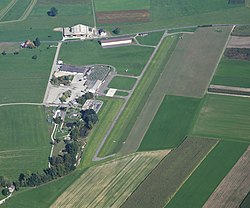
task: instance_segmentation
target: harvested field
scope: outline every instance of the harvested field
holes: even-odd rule
[[[84,207],[92,208],[101,207],[119,207],[144,179],[170,151],[169,150],[165,151],[147,152],[135,154],[117,159],[107,163],[100,166],[92,167],[73,183],[56,201],[52,206],[52,208],[63,207],[73,207],[71,208]]]
[[[245,60],[250,61],[250,48],[229,48],[227,49],[226,49],[224,54],[227,58],[232,59],[241,60]]]
[[[230,207],[238,207],[246,196],[249,190],[250,184],[250,146],[227,175],[213,193],[203,207],[204,208]]]
[[[227,45],[227,48],[250,48],[250,37],[235,36],[231,36]]]
[[[250,99],[248,98],[229,96],[216,95],[208,94],[205,99],[203,106],[200,112],[195,125],[193,129],[193,134],[199,136],[212,137],[219,138],[227,140],[232,140],[250,142],[250,130],[249,126],[250,120]]]
[[[171,200],[164,208],[201,208],[219,184],[228,173],[242,155],[246,150],[248,146],[247,144],[236,142],[220,141],[217,145],[202,162],[188,179],[179,190],[176,194]],[[221,206],[217,206],[217,208],[221,208]],[[228,208],[233,208],[229,206]]]
[[[209,153],[214,147],[217,143],[217,140],[196,138],[188,138],[176,149],[172,151],[169,155],[162,160],[159,164],[151,173],[140,185],[136,190],[127,200],[121,207],[124,208],[129,208],[133,207],[140,208],[162,208],[166,203],[171,198],[187,179],[201,162]]]
[[[100,24],[110,24],[115,23],[134,22],[148,22],[150,18],[150,14],[148,10],[126,10],[122,11],[104,12],[97,12],[96,14],[97,18],[97,22]]]
[[[163,73],[161,78],[162,82],[162,87],[167,95],[172,95],[194,97],[202,97],[206,91],[211,79],[213,75],[225,46],[228,39],[229,34],[231,30],[231,27],[221,27],[217,28],[211,27],[213,28],[200,28],[196,30],[193,34],[184,34],[178,43],[176,48],[169,61],[167,65],[166,64],[166,69]]]

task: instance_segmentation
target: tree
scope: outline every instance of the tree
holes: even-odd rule
[[[6,55],[7,54],[4,50],[2,53],[2,55]]]
[[[33,55],[32,58],[32,59],[36,60],[37,59],[37,55]]]
[[[79,148],[79,146],[77,142],[76,141],[72,141],[74,142],[68,143],[65,147],[66,151],[71,155],[74,157],[75,157],[78,152]]]
[[[41,44],[39,38],[37,37],[33,42],[36,47],[39,47]]]
[[[115,28],[112,32],[117,35],[120,34],[120,28],[116,27],[118,28]]]
[[[57,15],[58,14],[58,10],[54,7],[53,7],[47,12],[48,16],[52,16],[53,17]]]
[[[4,196],[8,196],[10,193],[8,188],[4,188],[2,191],[2,193]]]
[[[61,124],[62,122],[62,120],[60,116],[59,116],[55,118],[54,117],[54,122],[57,124]]]

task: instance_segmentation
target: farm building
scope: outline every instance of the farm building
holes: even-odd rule
[[[63,28],[63,37],[67,39],[68,38],[82,38],[80,39],[92,38],[95,34],[95,29],[85,25],[79,24],[71,27],[67,27]]]
[[[90,90],[89,88],[89,92],[94,93],[92,94],[96,93],[97,89],[98,90],[102,83],[102,81],[98,80],[97,80],[94,85]]]
[[[68,65],[64,64],[66,65],[61,65],[60,69],[59,70],[59,71],[64,72],[73,73],[77,73],[86,74],[90,69],[89,67],[79,66]]]
[[[118,38],[104,39],[99,41],[102,47],[105,48],[117,47],[122,46],[126,46],[132,44],[133,37],[122,37]]]

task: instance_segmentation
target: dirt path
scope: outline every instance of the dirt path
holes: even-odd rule
[[[243,155],[238,161],[228,174],[222,181],[210,197],[203,207],[204,208],[218,208],[216,207],[225,208],[229,207],[232,208],[237,208],[248,193],[249,192],[250,182],[250,145]]]
[[[10,8],[14,8],[12,7],[16,4],[17,0],[12,0],[5,8],[0,11],[0,20],[12,9]]]
[[[6,103],[4,104],[0,104],[0,107],[7,106],[21,105],[34,105],[41,106],[44,104],[42,103]]]

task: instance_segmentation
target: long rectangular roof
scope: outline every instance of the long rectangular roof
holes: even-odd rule
[[[106,43],[120,41],[130,40],[134,38],[131,36],[127,36],[129,37],[121,37],[115,38],[103,39],[99,41],[102,43]]]
[[[60,69],[60,71],[73,72],[77,73],[81,73],[85,74],[89,69],[89,67],[71,66],[73,65],[62,65]]]

